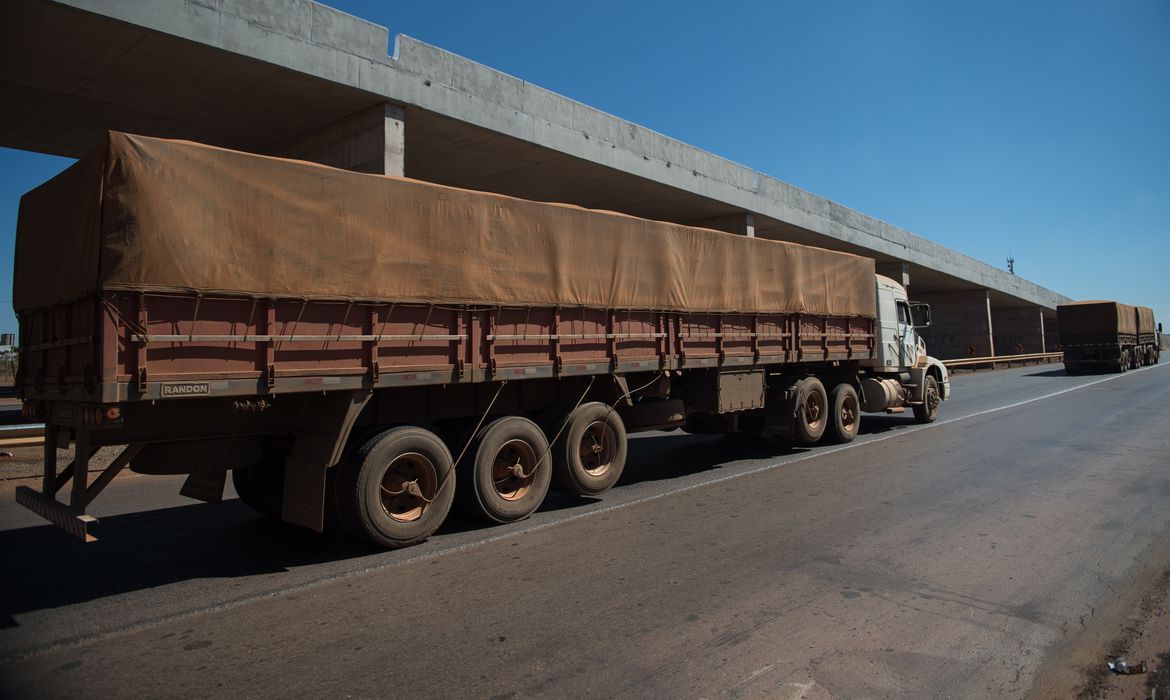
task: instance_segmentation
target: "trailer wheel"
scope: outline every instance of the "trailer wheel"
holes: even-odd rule
[[[820,440],[824,433],[828,422],[828,398],[823,384],[818,378],[809,377],[799,382],[795,405],[795,427],[794,437],[796,442],[806,444],[813,444]]]
[[[1117,372],[1122,373],[1126,372],[1129,368],[1130,364],[1130,355],[1128,350],[1123,350],[1121,353],[1119,358]]]
[[[553,478],[557,489],[578,495],[597,495],[611,488],[622,475],[627,456],[627,434],[621,417],[607,405],[596,401],[578,406],[568,417],[559,442],[553,447]]]
[[[829,422],[827,427],[831,440],[836,443],[847,443],[853,441],[858,433],[860,425],[860,410],[858,394],[855,388],[847,383],[840,383],[834,387],[830,395],[829,402],[830,409]]]
[[[508,416],[497,419],[481,430],[469,449],[469,456],[458,466],[460,486],[456,494],[463,509],[490,522],[504,523],[516,521],[527,517],[540,506],[548,491],[552,472],[547,441],[543,431],[529,419],[517,416]]]
[[[349,531],[377,545],[395,548],[416,544],[426,539],[442,524],[450,509],[454,493],[454,471],[449,451],[440,439],[428,430],[411,426],[403,426],[389,429],[374,436],[355,452],[337,474],[336,492],[339,511]]]
[[[941,401],[939,392],[938,383],[935,377],[931,375],[926,375],[923,396],[924,400],[922,404],[913,405],[913,410],[915,418],[918,423],[930,423],[935,421],[938,416],[938,408]]]

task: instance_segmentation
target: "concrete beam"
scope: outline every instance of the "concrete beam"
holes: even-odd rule
[[[901,229],[753,170],[430,45],[399,35],[392,56],[385,55],[389,30],[307,0],[239,0],[233,3],[193,0],[59,0],[55,3],[17,0],[25,26],[11,28],[0,48],[0,58],[13,74],[14,95],[22,100],[9,112],[26,115],[6,129],[4,145],[54,151],[66,128],[85,118],[89,134],[113,127],[184,137],[202,130],[207,106],[229,106],[255,92],[244,85],[227,96],[214,94],[218,85],[246,67],[265,66],[274,70],[254,84],[270,91],[286,83],[298,87],[255,106],[258,111],[280,104],[285,111],[327,107],[340,99],[394,102],[474,128],[483,140],[511,139],[501,157],[523,153],[554,165],[517,166],[513,174],[519,189],[572,171],[600,182],[639,180],[641,185],[625,192],[649,191],[712,210],[753,212],[758,227],[773,221],[800,233],[802,242],[906,261],[961,285],[990,289],[1015,301],[1053,308],[1066,297]],[[47,93],[42,81],[24,84],[36,67],[52,62],[59,76],[79,75],[92,48],[103,44],[82,12],[153,34],[122,37],[127,43],[112,54],[120,61],[112,70],[98,68],[104,96],[116,94],[128,101],[117,112],[78,101],[78,89],[66,80]],[[150,48],[173,58],[175,47],[166,46],[163,36],[174,37],[213,52],[201,57],[206,95],[194,93],[191,85],[173,80],[176,65],[142,72]],[[200,109],[175,110],[157,97],[168,88]],[[214,127],[236,139],[241,115],[227,113]],[[191,121],[181,129],[154,128],[151,119],[173,120],[184,115]],[[457,166],[486,153],[451,152],[443,162]],[[43,8],[66,6],[80,11],[65,19]],[[54,40],[71,30],[70,38],[38,53],[38,46]],[[496,192],[510,189],[506,178],[496,178]],[[44,37],[33,35],[39,20],[47,29]],[[72,141],[80,151],[85,138]]]
[[[755,237],[755,219],[753,214],[749,212],[745,212],[706,218],[684,222],[686,225],[712,229],[751,237]]]
[[[927,302],[931,305],[932,317],[931,327],[920,332],[926,342],[929,354],[940,359],[959,359],[969,357],[986,357],[995,355],[996,344],[994,340],[989,292],[985,289],[915,295],[917,301]]]
[[[300,159],[360,172],[401,176],[405,174],[405,113],[402,107],[388,103],[381,103],[305,135],[276,149],[273,155]]]

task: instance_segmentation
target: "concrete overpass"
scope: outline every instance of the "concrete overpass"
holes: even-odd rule
[[[433,46],[399,35],[389,56],[389,30],[308,0],[7,0],[0,37],[0,146],[76,157],[90,149],[108,129],[193,140],[250,151],[303,158],[355,170],[392,174],[540,200],[558,201],[858,253],[875,258],[879,271],[911,283],[911,296],[934,305],[934,327],[927,333],[933,354],[943,357],[1038,352],[1055,345],[1055,307],[1063,296],[909,232],[760,173]]]

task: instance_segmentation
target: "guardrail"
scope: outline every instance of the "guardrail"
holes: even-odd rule
[[[947,360],[942,361],[947,368],[967,368],[988,365],[993,367],[997,364],[1009,364],[1015,362],[1024,363],[1034,361],[1063,361],[1063,352],[1054,352],[1052,353],[1039,353],[1015,355],[1007,355]]]
[[[24,424],[22,425],[0,426],[0,447],[16,447],[40,445],[44,443],[44,424]]]

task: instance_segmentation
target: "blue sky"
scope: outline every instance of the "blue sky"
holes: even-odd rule
[[[1013,255],[1018,275],[1075,298],[1110,298],[1154,307],[1159,319],[1170,329],[1170,2],[1160,0],[1102,2],[757,2],[456,2],[398,3],[332,0],[334,7],[431,43],[797,185],[1000,267]],[[16,330],[11,308],[12,251],[18,197],[68,164],[61,159],[0,149],[0,246],[8,260],[0,269],[0,331]]]

